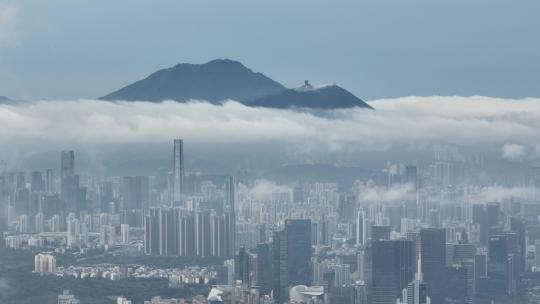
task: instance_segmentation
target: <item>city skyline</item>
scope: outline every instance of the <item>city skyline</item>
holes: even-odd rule
[[[540,304],[540,43],[538,37],[540,2],[530,0],[376,1],[279,0],[263,2],[245,0],[63,1],[0,0],[0,304]]]

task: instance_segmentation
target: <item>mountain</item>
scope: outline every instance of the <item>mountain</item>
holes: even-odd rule
[[[310,85],[307,80],[302,87],[294,89],[289,89],[273,95],[262,97],[248,104],[248,105],[256,107],[283,108],[298,108],[321,109],[338,109],[358,107],[372,109],[372,107],[348,91],[336,85],[330,85],[317,88]]]
[[[138,100],[152,101],[157,102],[169,99],[181,102],[192,100],[205,100],[215,103],[228,99],[232,99],[242,102],[247,102],[284,91],[286,87],[260,73],[256,73],[249,69],[239,62],[226,59],[219,59],[202,64],[194,64],[182,63],[170,68],[160,70],[143,79],[101,98],[105,100],[125,100],[129,101]]]
[[[9,101],[10,99],[4,96],[0,96],[0,102],[5,101]]]

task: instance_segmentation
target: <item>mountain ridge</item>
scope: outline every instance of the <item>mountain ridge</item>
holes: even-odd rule
[[[246,102],[285,90],[284,86],[261,73],[255,72],[245,66],[240,62],[228,59],[216,59],[203,64],[180,63],[172,67],[159,70],[151,74],[147,77],[100,98],[106,100],[125,100],[129,101],[142,100],[157,102],[170,99],[181,102],[192,100],[205,100],[215,104],[228,99],[232,99],[242,102]]]
[[[340,109],[357,107],[369,109],[374,109],[370,105],[343,88],[335,84],[315,88],[306,80],[304,85],[298,88],[286,90],[277,94],[263,97],[249,104],[250,106],[259,107],[284,108],[302,108],[325,109]]]
[[[202,64],[180,63],[168,68],[158,70],[145,78],[135,82],[100,98],[104,100],[113,101],[119,100],[126,101],[141,101],[160,102],[166,100],[173,100],[179,102],[187,102],[195,100],[207,101],[213,104],[221,104],[227,100],[234,100],[251,107],[281,108],[298,108],[319,110],[353,108],[355,107],[373,109],[370,105],[338,85],[331,85],[319,87],[313,87],[307,80],[303,86],[293,89],[288,89],[280,83],[259,72],[255,72],[245,66],[241,62],[228,59],[216,59]]]

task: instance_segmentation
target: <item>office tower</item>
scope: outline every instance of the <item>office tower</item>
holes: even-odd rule
[[[357,214],[356,221],[356,245],[360,246],[361,245],[365,245],[367,241],[367,220],[365,212],[363,209],[360,209]]]
[[[265,243],[257,245],[256,275],[256,284],[258,288],[261,295],[269,295],[272,290],[272,254],[270,245]]]
[[[494,294],[501,294],[510,295],[515,291],[515,287],[514,267],[516,266],[514,254],[512,254],[512,249],[508,235],[492,235],[489,237],[488,258],[488,274],[490,285],[490,292]]]
[[[290,219],[285,221],[285,228],[287,243],[287,252],[288,274],[289,285],[310,285],[312,272],[311,265],[311,220]]]
[[[233,176],[227,176],[226,178],[225,185],[226,191],[225,196],[225,206],[224,211],[227,212],[235,212],[236,196],[236,187],[235,180]]]
[[[518,266],[517,270],[521,273],[525,271],[526,263],[526,224],[524,220],[517,218],[512,217],[510,220],[510,229],[516,234],[517,240],[517,248],[516,261]]]
[[[382,226],[378,225],[376,226],[372,226],[371,229],[371,240],[389,240],[390,238],[391,227],[389,226]]]
[[[46,169],[45,174],[45,191],[48,193],[53,193],[55,190],[54,183],[54,179],[53,170],[51,169]]]
[[[402,240],[375,240],[372,244],[372,279],[371,304],[395,304],[397,299],[401,298],[402,290],[407,287],[407,284],[413,280],[414,276],[415,254],[413,241],[401,239]]]
[[[428,295],[431,299],[432,303],[443,303],[444,297],[444,281],[440,276],[444,274],[446,261],[446,233],[445,229],[433,228],[425,228],[420,230],[420,244],[422,269],[424,276],[424,281],[428,287]]]
[[[61,178],[63,179],[67,177],[75,175],[75,164],[74,151],[70,150],[65,150],[61,152]]]
[[[460,265],[454,265],[451,267],[446,267],[444,274],[440,278],[444,281],[445,299],[446,303],[461,303],[465,304],[471,302],[473,298],[472,289],[469,288],[469,275],[473,276],[469,273],[467,267]]]
[[[488,228],[486,211],[485,210],[485,206],[481,204],[475,204],[473,205],[472,206],[472,223],[478,227],[480,236],[479,239],[480,243],[484,245],[487,245],[488,237]]]
[[[309,285],[311,282],[311,220],[286,220],[284,230],[275,232],[273,236],[272,258],[273,262],[272,268],[273,274],[272,278],[273,292],[276,303],[283,303],[287,299],[286,288],[291,285]]]
[[[288,299],[286,290],[287,289],[289,280],[288,275],[288,264],[287,255],[288,251],[287,244],[286,232],[284,231],[278,231],[273,233],[272,254],[272,293],[276,304],[282,304]]]
[[[173,188],[172,186],[173,193],[173,202],[180,202],[183,194],[184,179],[185,175],[184,170],[183,139],[174,139],[173,162]]]
[[[452,252],[452,258],[451,265],[456,264],[464,264],[470,262],[474,260],[474,256],[476,252],[476,247],[472,244],[462,243],[458,243],[460,244],[451,244]]]
[[[81,200],[85,199],[82,194],[79,185],[79,176],[74,173],[75,168],[74,151],[61,151],[61,198],[65,201],[66,205],[66,211],[71,212],[77,213],[81,211],[82,204]]]
[[[246,251],[244,247],[241,247],[238,253],[234,256],[235,276],[235,280],[240,280],[245,285],[249,287],[251,284],[250,276],[251,272],[250,265],[250,255]]]
[[[35,256],[35,265],[34,272],[38,273],[47,274],[52,274],[56,273],[56,257],[51,254],[45,253],[40,253]]]

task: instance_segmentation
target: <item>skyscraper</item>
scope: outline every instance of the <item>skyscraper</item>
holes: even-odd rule
[[[235,274],[235,280],[241,280],[243,284],[249,287],[251,285],[250,276],[251,272],[250,265],[250,255],[246,251],[245,247],[241,247],[238,253],[234,256]]]
[[[423,274],[421,268],[422,263],[421,263],[420,258],[417,262],[417,270],[415,274],[415,278],[412,282],[408,284],[407,289],[403,293],[402,303],[407,304],[426,304],[430,303],[430,299],[427,295],[427,287],[423,280]]]
[[[269,295],[272,289],[272,262],[271,247],[267,243],[262,243],[257,245],[256,275],[256,284],[258,287],[261,295]]]
[[[312,272],[311,261],[311,220],[301,219],[291,219],[285,221],[285,227],[287,242],[287,256],[289,285],[310,285]]]
[[[428,295],[431,299],[433,303],[443,303],[444,295],[444,281],[440,276],[444,274],[446,261],[446,233],[445,229],[435,228],[425,228],[420,230],[421,266],[424,276],[424,281],[428,287]]]
[[[409,240],[402,239],[400,240],[377,240],[372,243],[372,296],[371,304],[395,304],[397,299],[401,297],[402,291],[413,279],[414,273],[415,258],[414,243]]]
[[[173,160],[173,202],[180,202],[182,197],[184,184],[184,175],[185,177],[184,168],[183,143],[182,139],[174,139]]]
[[[365,212],[362,209],[358,211],[356,219],[356,245],[364,245],[367,241],[367,220]]]
[[[288,251],[287,246],[287,240],[285,231],[278,231],[273,233],[272,254],[272,291],[274,300],[276,304],[281,304],[285,302],[287,296],[286,289],[288,285],[288,266],[287,255]]]
[[[224,211],[229,212],[235,212],[236,194],[236,189],[235,180],[233,176],[227,176],[226,178],[225,185],[226,189],[225,206]]]
[[[70,150],[66,150],[61,152],[61,197],[65,202],[67,211],[77,213],[83,209],[83,205],[85,198],[86,192],[82,193],[82,192],[79,186],[79,176],[75,174],[75,164],[74,151]]]
[[[74,176],[75,164],[74,151],[70,150],[65,150],[61,152],[61,178],[63,179],[69,176]]]

